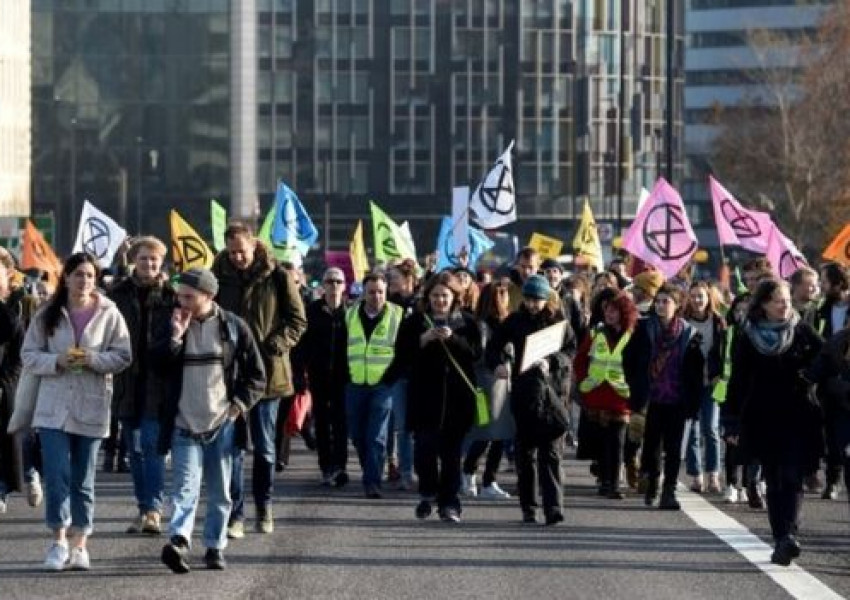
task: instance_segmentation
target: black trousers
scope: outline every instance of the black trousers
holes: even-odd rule
[[[618,491],[620,486],[620,475],[624,459],[624,448],[628,423],[610,421],[600,426],[599,431],[601,438],[600,442],[599,471],[600,487],[610,491]]]
[[[316,383],[311,385],[311,390],[313,405],[313,413],[319,468],[324,475],[328,475],[338,470],[346,470],[348,455],[348,439],[345,400],[345,385],[329,385]]]
[[[651,480],[657,480],[661,474],[660,466],[662,449],[664,454],[664,468],[665,488],[675,489],[681,464],[681,452],[684,430],[684,426],[686,421],[684,412],[681,406],[651,403],[647,412],[642,455],[641,460],[641,472],[648,476]]]
[[[840,441],[839,423],[841,416],[836,410],[828,410],[824,416],[824,420],[826,424],[825,430],[826,446],[826,456],[825,479],[827,484],[834,486],[840,482],[842,472],[845,462],[844,449]],[[847,479],[845,475],[845,485],[848,485]]]
[[[766,464],[762,466],[767,489],[766,495],[768,514],[774,540],[778,541],[789,535],[795,535],[798,529],[799,519],[803,498],[803,470],[799,465],[789,464]]]
[[[463,473],[470,475],[474,474],[477,470],[479,461],[486,451],[487,455],[485,467],[482,479],[482,486],[486,487],[490,485],[495,481],[499,466],[501,462],[504,451],[504,444],[502,440],[485,441],[473,441],[468,450],[463,463]]]
[[[538,506],[537,499],[537,483],[539,483],[544,511],[547,515],[562,511],[563,499],[562,478],[560,466],[561,452],[561,438],[549,441],[539,440],[518,436],[516,440],[516,451],[515,464],[517,473],[520,504],[523,512],[531,511]]]
[[[460,511],[461,507],[459,496],[462,450],[464,435],[450,432],[421,432],[414,432],[414,467],[419,480],[419,493],[423,498],[436,499],[439,509],[453,508]]]

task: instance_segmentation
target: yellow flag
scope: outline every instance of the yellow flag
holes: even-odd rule
[[[604,268],[604,263],[602,253],[601,245],[594,217],[587,199],[585,199],[583,211],[579,227],[573,242],[573,248],[577,256],[581,256],[586,258],[601,272]]]
[[[358,282],[362,280],[369,268],[368,258],[363,239],[363,232],[362,221],[359,219],[350,245],[350,251],[351,261],[355,279]]]
[[[847,224],[840,232],[823,252],[822,257],[828,260],[834,261],[844,265],[850,265],[850,224]]]
[[[173,209],[170,214],[170,222],[172,241],[172,250],[175,269],[179,272],[198,267],[211,268],[215,256],[203,238]]]
[[[532,235],[529,242],[529,246],[535,249],[542,258],[557,258],[560,254],[564,243],[560,240],[534,232]]]

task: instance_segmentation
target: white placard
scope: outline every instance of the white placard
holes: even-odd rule
[[[469,231],[469,200],[470,190],[468,186],[453,187],[452,206],[452,231],[453,247],[455,256],[459,256],[464,248],[468,254],[470,250]]]
[[[526,337],[523,359],[519,372],[522,373],[528,370],[535,362],[561,350],[567,322],[564,320],[557,323],[530,335]]]

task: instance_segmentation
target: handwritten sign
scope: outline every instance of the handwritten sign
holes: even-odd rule
[[[560,350],[562,346],[567,323],[565,320],[550,326],[530,335],[526,339],[522,362],[520,366],[520,373],[527,371],[536,362]]]

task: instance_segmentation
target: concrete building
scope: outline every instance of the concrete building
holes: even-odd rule
[[[0,216],[25,216],[30,214],[31,109],[30,104],[30,0],[4,0],[0,5]]]
[[[772,0],[688,0],[686,19],[687,34],[685,108],[685,140],[687,173],[682,192],[698,237],[705,246],[716,246],[717,239],[707,179],[712,170],[710,156],[712,143],[718,132],[718,127],[710,123],[718,106],[733,106],[747,99],[767,102],[768,96],[748,71],[760,69],[765,64],[753,50],[748,40],[752,31],[763,30],[787,37],[791,41],[815,34],[820,19],[830,2],[826,1]],[[802,63],[798,48],[792,44],[785,52],[769,54],[774,66],[798,69]]]

